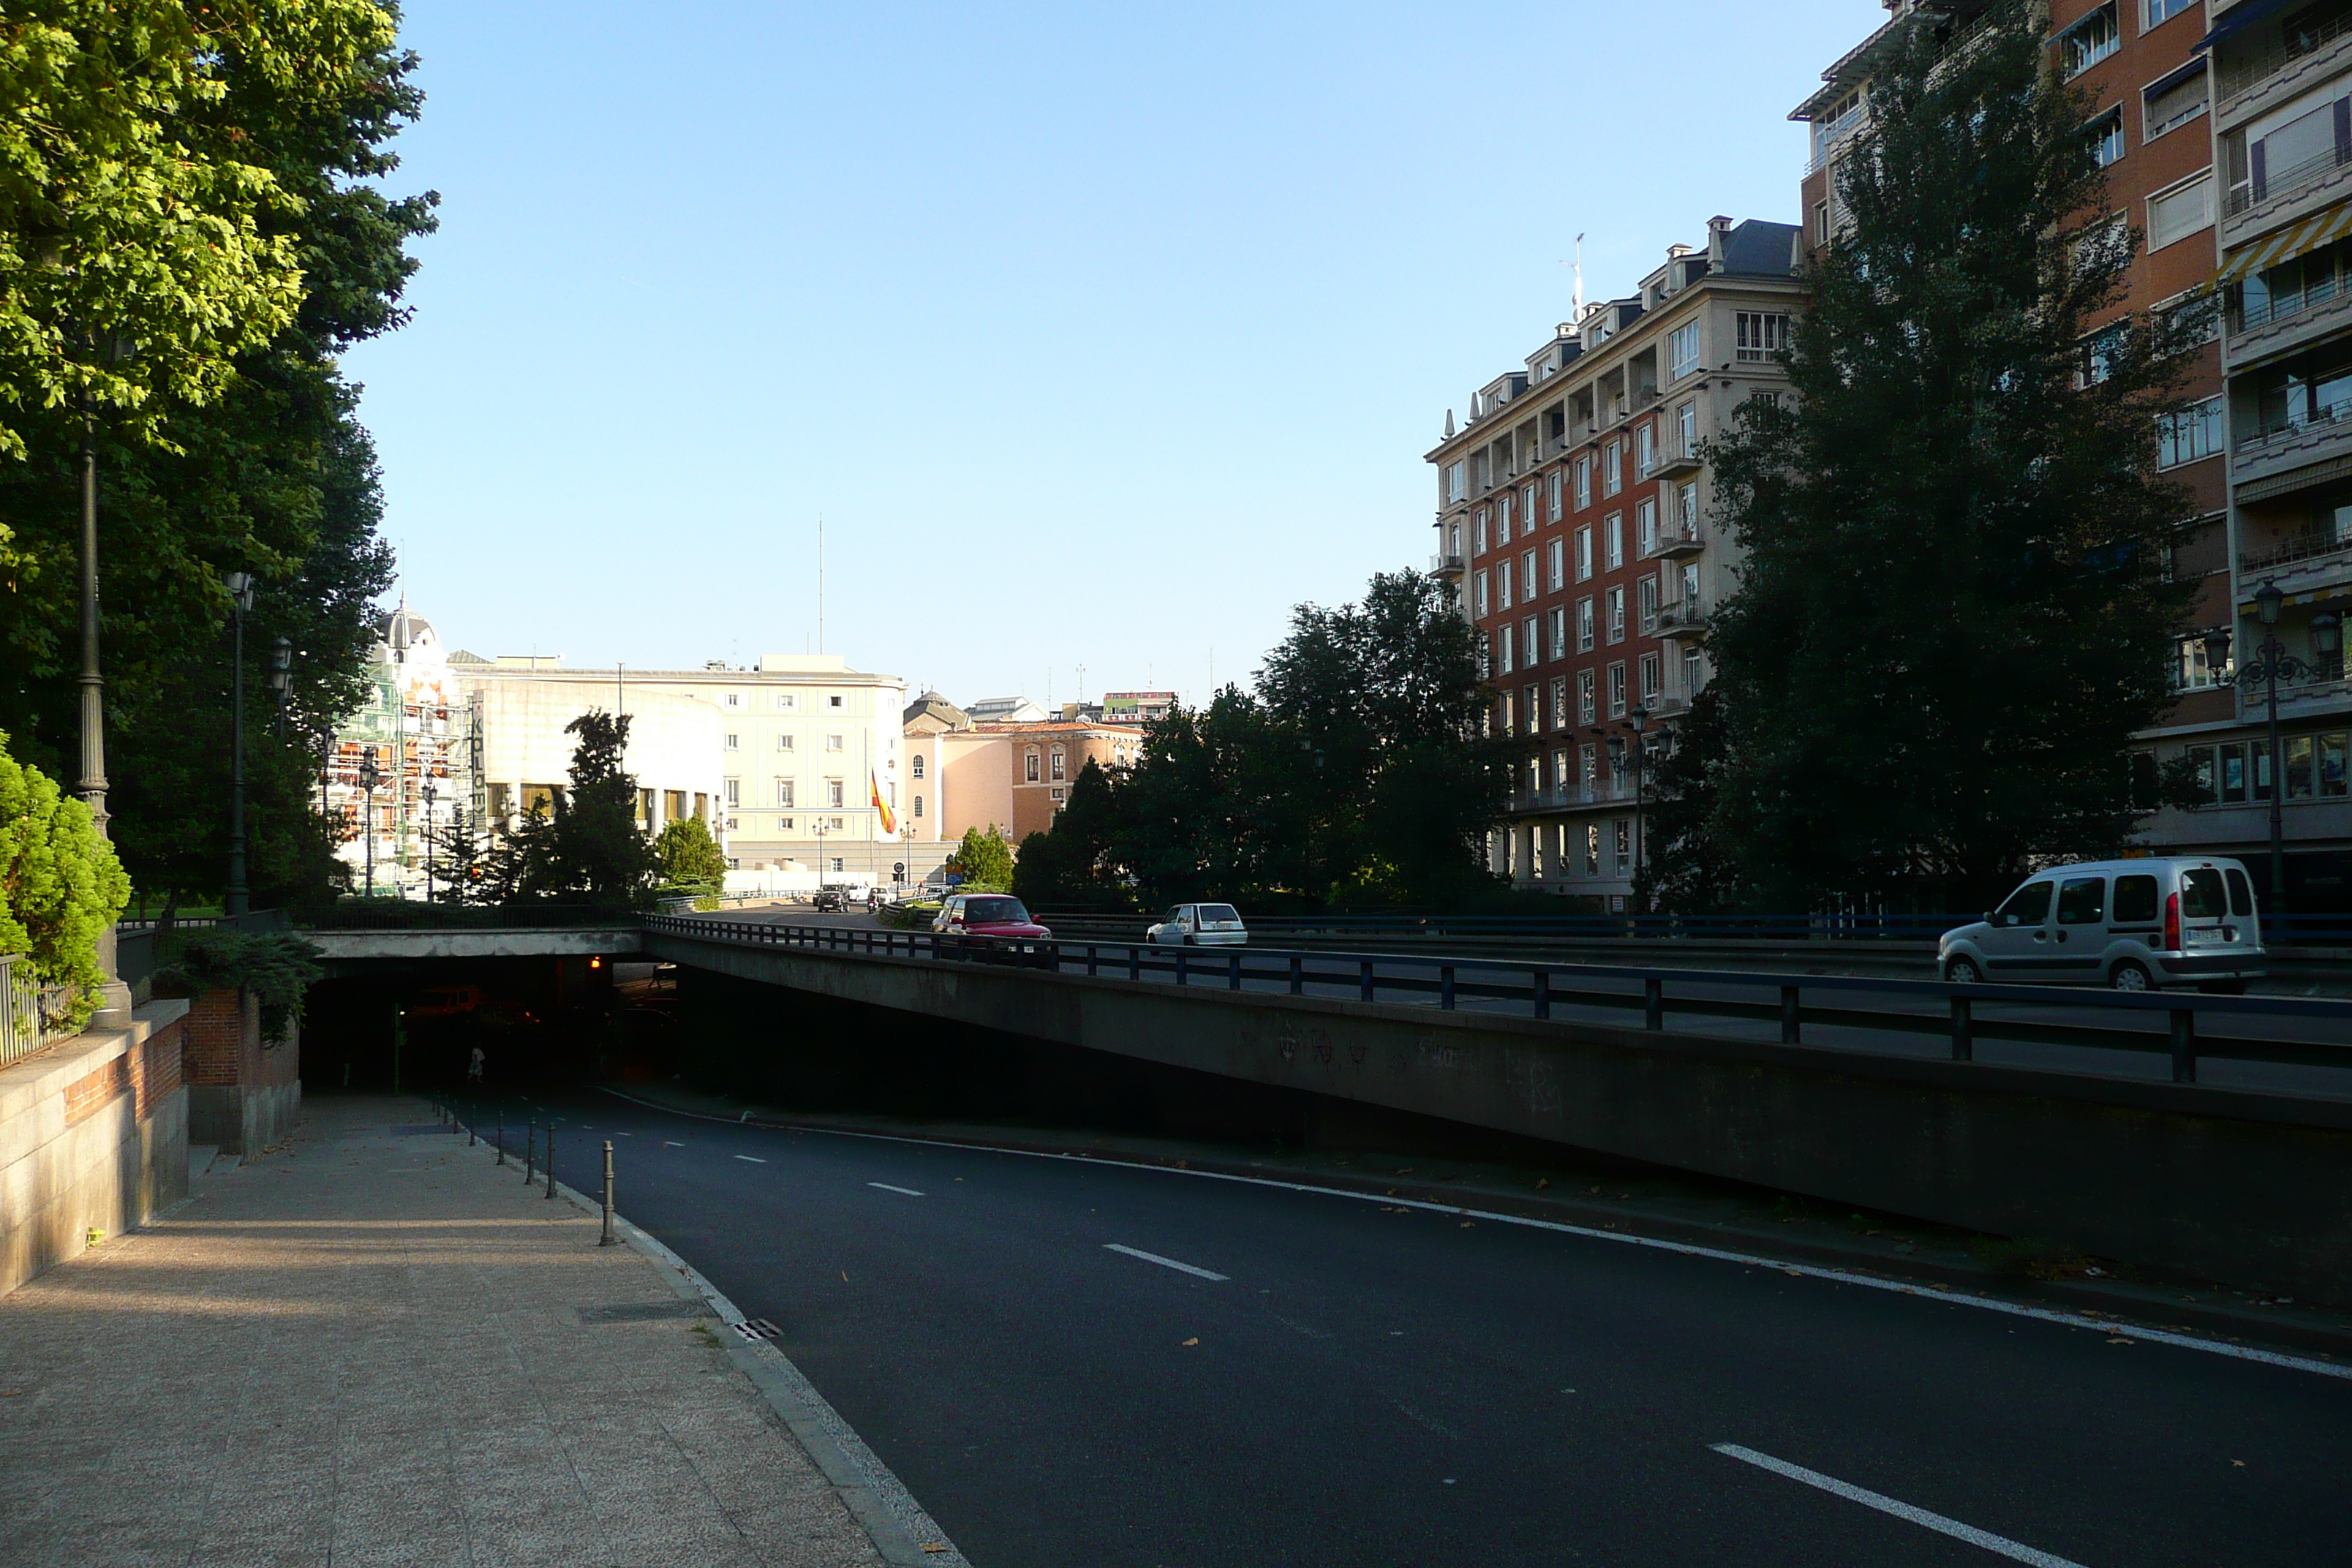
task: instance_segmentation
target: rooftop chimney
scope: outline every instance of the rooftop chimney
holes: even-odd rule
[[[1733,221],[1727,216],[1717,215],[1708,219],[1708,258],[1711,270],[1721,270],[1726,261],[1725,241]]]

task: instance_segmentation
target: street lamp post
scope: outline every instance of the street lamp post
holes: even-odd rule
[[[274,639],[271,673],[268,678],[268,685],[275,700],[277,734],[283,739],[292,684],[291,665],[293,647],[289,638],[280,636]]]
[[[2336,614],[2324,612],[2312,617],[2309,635],[2316,663],[2288,654],[2275,634],[2285,595],[2273,582],[2266,581],[2254,595],[2258,619],[2265,633],[2253,661],[2241,667],[2234,679],[2243,688],[2259,682],[2265,688],[2269,805],[2269,898],[2272,912],[2284,912],[2287,907],[2284,858],[2284,768],[2278,706],[2279,681],[2328,678],[2332,670],[2340,670],[2341,621]],[[2218,634],[2207,643],[2209,668],[2226,656],[2226,634]]]
[[[365,895],[373,898],[373,793],[382,781],[373,745],[370,744],[364,748],[357,779],[365,797],[362,822],[365,870]]]
[[[431,836],[434,828],[434,806],[437,793],[429,774],[421,784],[421,794],[424,808],[423,816],[424,823],[423,831],[425,847],[425,901],[429,904],[433,900],[434,868],[434,842]]]
[[[105,770],[99,579],[98,483],[98,431],[95,399],[84,395],[80,484],[80,522],[78,562],[80,659],[79,682],[80,763],[76,793],[89,806],[98,836],[109,837],[106,799],[110,785]],[[118,973],[116,930],[111,922],[98,934],[95,955],[100,974],[101,1005],[90,1023],[99,1027],[128,1028],[131,1022],[132,997]],[[135,347],[129,340],[110,336],[97,345],[110,364],[134,358]]]
[[[240,571],[227,573],[223,580],[231,596],[233,632],[232,739],[228,879],[224,910],[230,918],[245,914],[248,908],[245,798],[243,676],[244,620],[254,601],[254,580],[251,574]]]

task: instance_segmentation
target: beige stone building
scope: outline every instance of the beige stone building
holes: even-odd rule
[[[1109,769],[1133,763],[1145,737],[1140,726],[1078,720],[979,723],[934,691],[919,698],[903,714],[909,769],[910,807],[934,825],[933,837],[945,852],[970,828],[999,827],[1015,847],[1030,833],[1050,831],[1055,816],[1067,805],[1070,788],[1089,760]]]

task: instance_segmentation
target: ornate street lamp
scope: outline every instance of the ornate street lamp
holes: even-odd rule
[[[434,843],[431,836],[434,828],[434,805],[436,798],[436,787],[429,774],[421,785],[421,795],[424,806],[424,835],[425,845],[425,883],[426,903],[431,903],[433,897],[434,869]]]
[[[358,781],[365,798],[361,826],[364,843],[365,876],[365,896],[373,897],[373,793],[382,781],[373,744],[369,744],[363,749]]]
[[[2341,621],[2335,614],[2324,612],[2312,617],[2309,630],[2315,663],[2289,654],[2275,634],[2285,595],[2274,582],[2266,581],[2254,595],[2257,616],[2265,633],[2252,661],[2243,664],[2235,674],[2237,683],[2249,689],[2258,682],[2265,688],[2269,778],[2269,896],[2272,912],[2286,911],[2283,805],[2284,772],[2278,706],[2279,681],[2336,679],[2341,675]],[[2216,633],[2207,638],[2209,669],[2227,660],[2227,633]]]
[[[272,668],[267,681],[275,700],[277,733],[283,738],[292,684],[291,665],[293,647],[289,638],[280,635],[273,640]]]
[[[236,570],[225,574],[223,581],[231,596],[233,630],[232,742],[228,880],[225,901],[225,913],[233,918],[248,912],[245,805],[243,658],[245,618],[254,602],[254,580],[251,574]]]

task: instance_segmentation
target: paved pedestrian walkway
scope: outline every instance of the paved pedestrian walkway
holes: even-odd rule
[[[882,1561],[842,1498],[720,1346],[726,1325],[700,1317],[636,1250],[598,1247],[598,1223],[562,1199],[549,1202],[460,1136],[398,1130],[433,1118],[421,1101],[316,1100],[287,1144],[200,1183],[188,1204],[139,1233],[109,1241],[0,1300],[0,1565],[561,1564],[572,1568],[674,1564],[826,1568]]]

